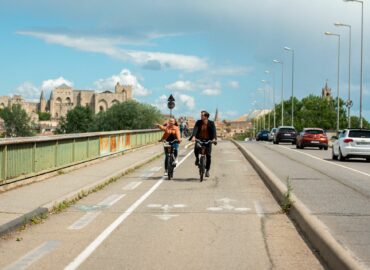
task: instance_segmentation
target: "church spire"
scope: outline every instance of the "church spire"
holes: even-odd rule
[[[216,107],[215,117],[214,120],[215,122],[219,120],[218,117],[218,107]]]

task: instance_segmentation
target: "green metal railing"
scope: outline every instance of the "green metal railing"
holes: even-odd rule
[[[162,132],[156,129],[150,130],[139,130],[75,134],[59,135],[44,137],[13,138],[0,140],[0,185],[6,184],[26,178],[56,170],[83,162],[110,155],[123,152],[129,149],[155,143],[161,138]]]

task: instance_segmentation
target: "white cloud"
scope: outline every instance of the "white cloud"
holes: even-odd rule
[[[230,81],[228,85],[229,85],[230,88],[234,89],[238,89],[240,86],[239,82],[237,81]]]
[[[221,89],[217,88],[208,88],[204,90],[203,90],[202,94],[204,95],[211,96],[217,96],[221,94]]]
[[[15,93],[16,95],[20,95],[27,100],[33,101],[37,101],[40,97],[40,89],[38,88],[30,82],[26,81],[27,82],[24,82],[16,88]]]
[[[222,67],[217,67],[213,69],[210,70],[210,74],[212,75],[219,76],[236,76],[245,75],[251,72],[253,69],[252,67],[236,66],[220,66]]]
[[[195,86],[191,81],[187,81],[179,80],[171,84],[169,84],[165,86],[166,88],[167,89],[175,91],[180,90],[195,90]]]
[[[187,95],[181,94],[179,97],[181,102],[187,107],[187,109],[191,111],[192,110],[195,108],[195,101],[194,97]]]
[[[65,84],[71,87],[73,87],[73,82],[70,81],[66,79],[61,76],[55,79],[51,79],[43,81],[41,87],[42,90],[49,92],[55,88],[63,84]]]
[[[70,35],[53,33],[29,31],[19,31],[17,34],[29,36],[43,40],[48,43],[56,44],[77,49],[80,50],[89,52],[102,53],[116,59],[127,61],[131,61],[148,69],[153,69],[157,70],[162,69],[175,69],[193,72],[194,71],[205,70],[208,66],[207,61],[196,56],[158,52],[150,52],[134,50],[127,50],[119,48],[118,46],[127,43],[120,38],[106,38],[90,36],[85,36],[77,37]]]
[[[140,84],[136,76],[131,73],[128,69],[124,69],[117,75],[113,75],[110,77],[104,79],[100,79],[94,82],[94,84],[97,88],[97,89],[103,91],[101,90],[113,89],[117,83],[118,82],[122,85],[131,85],[133,88],[133,95],[136,96],[146,96],[150,94],[150,91]]]
[[[230,111],[226,111],[224,114],[227,116],[234,116],[238,115],[238,111],[232,110],[228,110]]]
[[[160,95],[162,96],[158,97],[152,105],[158,108],[160,111],[165,112],[166,112],[167,109],[168,111],[167,105],[167,101],[168,97],[165,95]]]

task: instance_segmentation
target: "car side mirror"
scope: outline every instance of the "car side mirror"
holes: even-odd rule
[[[337,136],[333,136],[332,135],[331,140],[338,140],[338,137]]]

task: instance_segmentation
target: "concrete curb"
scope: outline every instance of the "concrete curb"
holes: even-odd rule
[[[84,193],[88,194],[93,191],[97,188],[103,185],[108,184],[112,180],[114,180],[158,158],[164,154],[160,152],[149,157],[141,161],[139,161],[128,167],[112,174],[94,183],[78,189],[58,198],[31,211],[18,217],[11,221],[0,226],[0,236],[4,235],[28,223],[32,219],[53,211],[55,206],[57,206],[61,203],[66,202],[76,201],[80,199],[80,194]]]
[[[315,249],[319,251],[319,254],[326,263],[333,269],[340,269],[363,270],[368,268],[354,256],[351,251],[342,246],[331,234],[328,229],[318,218],[311,214],[310,210],[293,194],[292,194],[291,198],[293,202],[289,215],[298,225]],[[249,151],[242,146],[237,141],[232,140],[232,141],[252,165],[280,204],[284,200],[284,195],[287,191],[286,187],[276,175],[272,172],[259,160]]]

